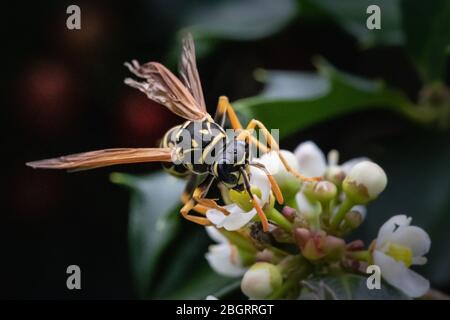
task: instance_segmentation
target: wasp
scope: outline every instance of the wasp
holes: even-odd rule
[[[213,208],[220,210],[225,214],[229,214],[224,208],[217,204],[215,200],[206,198],[209,189],[215,183],[223,184],[227,189],[245,190],[258,214],[264,231],[268,231],[269,225],[267,218],[250,186],[250,166],[258,167],[267,175],[272,190],[278,203],[283,204],[283,196],[274,178],[262,164],[253,161],[250,145],[253,145],[262,152],[275,151],[287,171],[304,181],[317,180],[317,178],[307,178],[291,168],[281,153],[279,146],[266,127],[259,121],[253,118],[244,129],[226,95],[219,97],[214,118],[207,112],[196,62],[194,41],[191,34],[186,34],[183,39],[178,78],[164,66],[157,62],[151,62],[141,65],[135,60],[124,65],[141,81],[130,78],[125,78],[124,83],[143,92],[150,99],[166,107],[172,112],[186,120],[183,124],[173,127],[162,137],[159,148],[113,148],[75,154],[44,160],[28,162],[27,165],[34,168],[63,169],[74,171],[85,170],[121,164],[153,162],[162,162],[164,169],[175,176],[187,178],[187,183],[181,199],[184,205],[180,211],[181,215],[188,220],[203,225],[211,225],[210,221],[206,218],[206,210]],[[236,134],[231,138],[226,134],[224,127],[227,117]],[[266,144],[262,144],[252,133],[258,127],[265,137]],[[197,212],[191,215],[191,211]]]

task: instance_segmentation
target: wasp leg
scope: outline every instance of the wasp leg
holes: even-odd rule
[[[227,115],[233,129],[238,130],[244,129],[238,118],[233,108],[229,102],[228,98],[225,96],[220,96],[219,99],[214,120],[215,122],[223,127],[225,124],[225,119]]]
[[[287,161],[281,153],[280,149],[278,144],[263,123],[253,118],[249,123],[246,129],[252,132],[256,127],[260,128],[269,146],[269,150],[276,151],[278,156],[286,170],[301,180],[306,181],[319,181],[323,179],[320,177],[307,177],[298,172],[289,165]]]
[[[284,198],[276,180],[263,164],[259,163],[251,163],[251,165],[258,168],[264,172],[269,180],[270,184],[271,184],[271,188],[274,194],[276,199],[279,204],[283,204],[284,202]]]
[[[270,173],[263,164],[257,163],[251,163],[252,166],[257,167],[263,171],[266,175],[271,185],[271,188],[274,193],[276,199],[279,204],[283,204],[284,203],[284,199],[281,191],[276,181]],[[245,140],[250,146],[251,148],[251,144],[254,143],[259,143],[259,142],[252,134],[250,130],[246,130],[244,131],[243,131],[238,135],[237,140]],[[256,142],[255,141],[254,139],[256,139]]]
[[[202,214],[206,214],[207,209],[217,209],[221,211],[225,214],[230,214],[225,209],[216,204],[214,200],[204,198],[211,186],[216,177],[210,176],[197,187],[194,190],[190,199],[185,198],[185,203],[180,212],[184,218],[195,223],[207,226],[212,224],[206,217],[201,217],[188,214],[192,209]]]
[[[251,188],[251,187],[248,175],[244,168],[241,168],[241,173],[243,177],[244,182],[244,186],[248,194],[252,200],[252,204],[256,211],[261,221],[264,233],[269,231],[269,225],[268,220],[264,212],[258,202],[257,197],[257,196],[252,193]]]
[[[227,97],[222,95],[219,99],[214,121],[219,124],[223,127],[225,123],[226,114],[230,120],[230,124],[234,130],[243,130],[243,127]],[[257,139],[253,135],[249,135],[249,139],[262,153],[266,153],[271,151]]]
[[[184,204],[191,198],[192,198],[193,191],[194,191],[197,185],[197,176],[191,173],[188,178],[186,186],[181,196],[181,200]]]
[[[193,193],[199,182],[197,176],[193,174],[191,174],[188,179],[186,186],[181,196],[181,200],[183,204],[185,204],[192,198],[193,194]],[[193,210],[200,214],[205,215],[207,210],[209,209],[209,208],[199,204],[198,204],[194,206],[192,210]]]

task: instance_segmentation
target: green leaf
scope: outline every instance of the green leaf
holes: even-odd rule
[[[419,0],[408,0],[402,2],[403,24],[406,37],[407,47],[413,57],[418,65],[422,75],[426,81],[441,80],[445,77],[445,68],[447,56],[446,49],[450,44],[450,2],[446,0],[423,1]]]
[[[136,288],[141,298],[173,299],[202,299],[211,294],[227,294],[231,289],[229,285],[236,280],[232,278],[226,278],[216,274],[209,266],[204,256],[211,241],[207,236],[204,228],[182,219],[179,214],[179,199],[185,184],[183,180],[177,179],[163,172],[141,177],[118,173],[111,174],[111,181],[129,187],[132,191],[129,222],[129,239],[132,270]]]
[[[229,285],[236,279],[223,277],[215,273],[209,266],[204,256],[211,241],[207,236],[204,228],[187,221],[182,221],[182,232],[173,240],[170,248],[166,252],[162,258],[162,266],[158,271],[158,282],[151,292],[150,297],[160,299],[205,299],[206,295],[214,294],[219,290]]]
[[[196,40],[202,38],[213,38],[237,40],[252,40],[267,37],[281,30],[297,13],[297,2],[294,0],[232,0],[230,1],[208,1],[197,6],[193,6],[190,11],[186,13],[186,19],[184,25],[193,33]]]
[[[329,15],[339,25],[345,30],[356,38],[361,45],[368,47],[378,45],[400,45],[404,43],[404,36],[402,31],[401,20],[400,0],[347,0],[343,1],[327,0],[302,0],[301,3],[309,7],[314,6]],[[370,15],[365,12],[370,5],[376,5],[380,7],[381,25],[381,29],[369,30],[366,25],[366,21]]]
[[[161,255],[175,234],[179,223],[178,212],[174,209],[178,207],[178,202],[184,186],[184,182],[165,173],[162,172],[141,177],[124,174],[116,173],[111,174],[111,180],[116,183],[130,187],[133,191],[131,199],[129,222],[129,237],[132,271],[136,289],[141,297],[146,296],[151,285],[156,280],[154,272],[155,271]]]
[[[327,276],[314,278],[309,280],[303,281],[304,286],[300,298],[302,300],[318,299],[333,300],[406,300],[410,298],[397,289],[383,282],[381,283],[381,289],[368,290],[366,282],[367,278],[359,275],[351,274],[341,274],[334,276]]]
[[[217,274],[207,265],[203,265],[192,272],[189,276],[184,278],[183,285],[176,291],[172,294],[165,297],[166,299],[205,299],[208,295],[212,295],[219,299],[224,298],[240,288],[240,280],[236,281],[235,279],[221,276]]]
[[[322,62],[318,64],[319,74],[300,72],[269,71],[259,72],[259,78],[264,78],[266,86],[261,95],[236,101],[233,104],[237,111],[249,119],[256,118],[261,121],[269,128],[280,129],[280,139],[297,131],[332,118],[353,112],[357,112],[376,107],[401,112],[410,107],[410,102],[402,92],[385,86],[382,82],[368,80],[341,72]]]

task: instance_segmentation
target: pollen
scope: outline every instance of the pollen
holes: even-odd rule
[[[388,247],[386,254],[390,256],[396,260],[396,261],[403,262],[406,267],[410,267],[412,263],[412,251],[409,247],[397,244],[395,244],[391,243]]]

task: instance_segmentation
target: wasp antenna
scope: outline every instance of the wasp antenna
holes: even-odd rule
[[[264,212],[258,202],[256,195],[254,195],[251,191],[251,187],[248,175],[244,168],[241,167],[240,170],[243,177],[244,182],[244,186],[247,192],[252,200],[253,207],[255,208],[258,215],[261,221],[264,233],[269,231],[269,225],[268,220]]]

